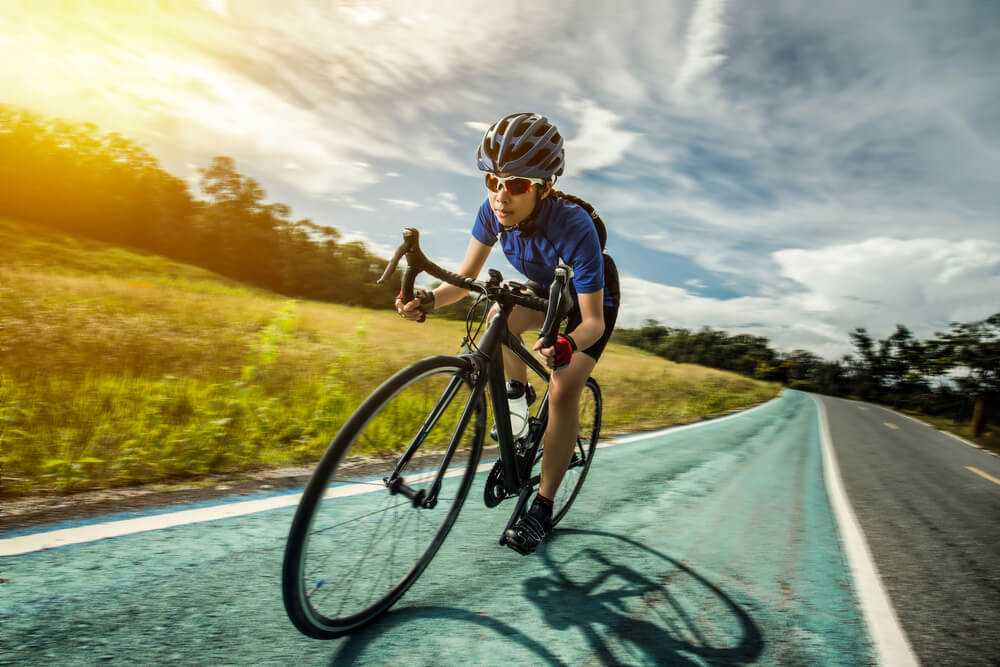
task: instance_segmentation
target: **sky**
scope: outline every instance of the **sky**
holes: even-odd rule
[[[778,350],[805,349],[831,360],[853,351],[847,334],[858,326],[883,339],[902,323],[921,338],[1000,311],[1000,75],[1000,4],[990,0],[841,2],[696,0],[507,2],[388,0],[383,2],[218,0],[181,2],[7,2],[0,16],[0,101],[119,132],[145,146],[197,194],[198,168],[225,154],[298,217],[333,226],[388,257],[406,226],[418,227],[428,256],[457,269],[485,191],[473,155],[484,130],[502,115],[524,111],[541,113],[557,124],[566,140],[566,173],[556,185],[593,203],[609,228],[608,248],[621,270],[623,297],[618,326],[639,327],[649,318],[671,327],[718,329],[767,337]],[[497,247],[488,264],[516,279]]]

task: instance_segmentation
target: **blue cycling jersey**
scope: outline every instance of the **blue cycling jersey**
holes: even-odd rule
[[[499,238],[504,253],[512,266],[525,276],[548,289],[554,277],[555,269],[560,259],[572,267],[574,275],[571,286],[574,302],[578,303],[578,295],[604,290],[604,306],[615,307],[615,296],[607,288],[604,272],[604,259],[594,222],[584,209],[566,200],[548,197],[541,201],[532,229],[527,231],[504,229],[497,219],[487,199],[480,208],[472,231],[473,237],[485,245],[493,246]]]

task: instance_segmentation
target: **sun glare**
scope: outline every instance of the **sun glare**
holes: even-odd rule
[[[187,34],[177,29],[179,25],[200,26],[219,17],[190,5],[182,9],[170,4],[158,10],[155,16],[129,8],[125,2],[98,7],[90,4],[59,4],[40,3],[0,19],[0,30],[9,56],[5,63],[5,101],[50,114],[77,120],[90,120],[121,130],[134,130],[143,127],[141,123],[156,122],[156,116],[166,106],[184,108],[184,96],[192,87],[200,92],[212,87],[212,80],[219,74],[210,61],[180,42],[176,36]],[[213,11],[225,10],[224,1],[210,3]]]

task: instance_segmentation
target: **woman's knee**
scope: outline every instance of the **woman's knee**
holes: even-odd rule
[[[574,405],[578,402],[587,378],[585,377],[581,379],[573,378],[553,378],[549,384],[549,400],[553,407],[557,409],[564,406]]]
[[[517,336],[532,328],[537,329],[542,325],[544,317],[543,313],[519,306],[515,306],[508,319],[508,329]]]

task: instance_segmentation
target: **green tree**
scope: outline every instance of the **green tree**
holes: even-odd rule
[[[966,323],[952,322],[950,332],[938,332],[934,346],[939,367],[954,366],[964,368],[966,373],[953,379],[973,402],[972,432],[976,437],[982,435],[986,412],[987,399],[1000,393],[1000,312],[980,321]]]

